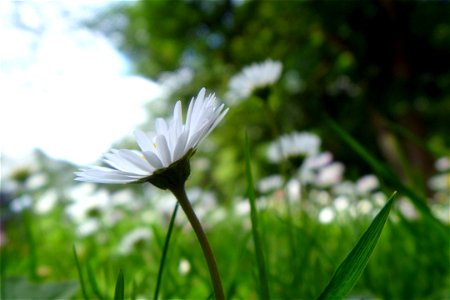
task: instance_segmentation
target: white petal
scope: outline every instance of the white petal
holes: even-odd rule
[[[163,135],[158,135],[155,140],[156,146],[156,150],[160,159],[165,167],[169,166],[171,163],[171,156],[169,148],[166,139],[167,138]]]
[[[208,136],[215,128],[220,122],[228,112],[229,110],[229,108],[226,109],[217,117],[209,130],[205,135],[204,137]]]
[[[102,167],[93,167],[93,168],[74,173],[78,177],[74,178],[79,181],[95,182],[100,183],[127,183],[136,181],[144,177],[143,176],[131,175],[120,171]]]
[[[205,93],[206,92],[205,88],[202,88],[198,94],[193,105],[191,119],[189,125],[188,123],[189,128],[195,128],[200,120],[201,112],[203,110]]]
[[[121,149],[123,150],[119,150],[120,155],[125,158],[131,163],[133,164],[137,167],[146,172],[146,174],[152,174],[155,168],[151,166],[145,158],[142,153],[137,153],[133,151],[125,149]]]
[[[157,118],[155,124],[155,128],[157,136],[158,135],[167,135],[168,131],[168,127],[166,122],[165,120],[161,118]]]
[[[147,160],[155,169],[159,169],[163,168],[163,164],[160,159],[156,154],[151,151],[147,151],[142,153],[144,154],[144,155]]]
[[[186,152],[191,149],[196,148],[199,142],[203,137],[206,132],[207,132],[208,128],[207,126],[203,126],[200,130],[195,133],[190,137],[189,138],[188,142],[187,142],[185,150]]]
[[[140,175],[146,175],[149,173],[145,171],[144,171],[128,160],[126,156],[124,158],[119,149],[119,152],[115,153],[106,153],[105,156],[105,162],[106,162],[113,167],[117,169],[125,172],[132,173]]]
[[[195,104],[195,100],[193,97],[189,104],[187,113],[186,122],[186,127],[189,128],[190,128],[191,121],[192,117],[193,108]]]
[[[189,132],[188,131],[184,131],[179,137],[175,148],[174,150],[172,159],[173,161],[174,162],[178,160],[184,156],[186,152],[185,149],[189,134]]]
[[[180,123],[181,124],[183,120],[182,119],[182,108],[181,101],[177,101],[177,102],[174,109],[173,116],[174,123],[176,124]]]
[[[135,130],[134,133],[136,141],[141,149],[143,150],[141,151],[150,151],[152,148],[152,143],[149,137],[143,132],[139,130]]]

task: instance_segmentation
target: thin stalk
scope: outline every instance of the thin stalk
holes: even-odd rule
[[[163,269],[164,271],[165,262],[168,250],[171,237],[173,229],[174,223],[177,213],[179,205],[178,201],[175,205],[170,221],[168,231],[165,240],[163,248],[162,256],[160,262],[157,278],[156,286],[153,299],[156,300],[158,299],[158,296],[162,279]]]
[[[263,247],[259,233],[258,216],[257,212],[255,195],[250,160],[250,152],[248,138],[246,135],[245,151],[246,173],[248,188],[248,196],[250,204],[250,214],[252,226],[252,234],[254,243],[255,253],[257,263],[260,282],[261,292],[261,299],[270,299],[270,295],[267,275],[264,256]]]
[[[73,245],[73,252],[75,260],[76,266],[78,272],[79,280],[83,297],[85,300],[89,299],[87,295],[86,287],[84,279],[82,272],[81,265],[79,261],[75,245]]]
[[[291,253],[292,260],[295,260],[297,256],[297,249],[294,229],[294,225],[292,213],[292,209],[291,204],[288,197],[284,197],[284,201],[286,209],[287,217],[287,229]],[[273,139],[275,140],[281,136],[281,135],[277,120],[276,115],[269,102],[269,97],[266,99],[261,99],[268,118],[270,123]],[[280,163],[280,171],[283,177],[283,186],[286,187],[288,182],[290,165],[289,161],[282,157]],[[283,152],[281,144],[282,143],[278,143],[278,150],[281,156]],[[291,263],[291,261],[288,262]]]
[[[29,267],[30,277],[34,280],[38,280],[37,267],[38,262],[37,264],[36,244],[31,224],[32,213],[28,210],[24,210],[23,213],[24,222],[25,228],[25,232],[28,244],[29,256]]]
[[[201,247],[208,266],[209,271],[210,275],[213,285],[215,295],[217,300],[224,300],[225,298],[221,281],[220,276],[214,256],[205,233],[190,203],[185,191],[184,183],[177,186],[171,187],[170,189],[177,199],[179,203],[186,215],[196,235]]]

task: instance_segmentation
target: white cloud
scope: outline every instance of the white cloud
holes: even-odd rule
[[[160,90],[156,84],[141,77],[127,75],[128,62],[113,47],[105,37],[78,26],[74,26],[74,21],[83,16],[82,6],[59,2],[57,7],[51,2],[27,2],[30,6],[17,7],[17,2],[1,2],[0,7],[0,35],[3,39],[0,49],[0,90],[1,108],[0,129],[1,151],[8,156],[16,157],[25,155],[35,148],[39,148],[55,158],[65,159],[80,164],[88,164],[100,157],[114,141],[131,134],[134,128],[145,120],[146,115],[142,105],[159,94]],[[21,22],[30,28],[19,27],[13,15],[22,17]],[[33,32],[33,27],[39,27],[39,32]],[[71,13],[71,18],[66,18],[67,11]],[[17,9],[26,11],[18,14]]]

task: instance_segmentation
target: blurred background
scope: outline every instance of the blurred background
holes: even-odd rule
[[[42,285],[58,296],[76,297],[81,295],[77,285],[78,275],[71,248],[76,244],[93,299],[112,296],[118,269],[123,269],[128,290],[145,299],[152,295],[163,241],[174,202],[171,196],[148,185],[107,186],[73,182],[73,172],[80,167],[99,162],[109,147],[137,149],[131,134],[136,127],[151,131],[156,117],[169,116],[175,101],[181,98],[184,108],[203,86],[231,108],[227,117],[202,145],[192,161],[192,173],[188,186],[192,201],[210,236],[229,298],[258,299],[255,277],[256,268],[251,243],[243,149],[245,132],[249,137],[272,294],[276,298],[314,298],[321,292],[337,266],[397,186],[382,176],[331,129],[326,120],[331,118],[416,194],[448,233],[439,233],[415,207],[409,198],[402,194],[365,273],[350,296],[358,298],[409,299],[442,299],[450,296],[449,225],[450,147],[450,7],[446,1],[335,1],[108,1],[84,2],[1,1],[0,6],[0,33],[4,41],[0,47],[1,149],[1,275],[9,294],[22,289],[36,292]],[[205,298],[210,294],[207,272],[197,245],[183,214],[179,214],[161,297]],[[233,79],[245,69],[272,60],[283,67],[274,80],[237,99],[232,99]],[[283,136],[286,141],[284,154],[270,156]]]

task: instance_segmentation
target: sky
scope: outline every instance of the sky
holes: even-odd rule
[[[147,115],[143,106],[161,93],[161,89],[156,83],[132,74],[130,62],[116,50],[110,41],[100,33],[91,31],[78,25],[78,21],[91,16],[111,4],[112,0],[92,1],[18,1],[2,0],[0,4],[0,101],[0,148],[3,157],[16,160],[26,156],[35,149],[40,149],[53,158],[66,160],[76,164],[83,165],[94,163],[107,151],[113,143],[127,136],[132,136],[133,130],[145,121]]]

